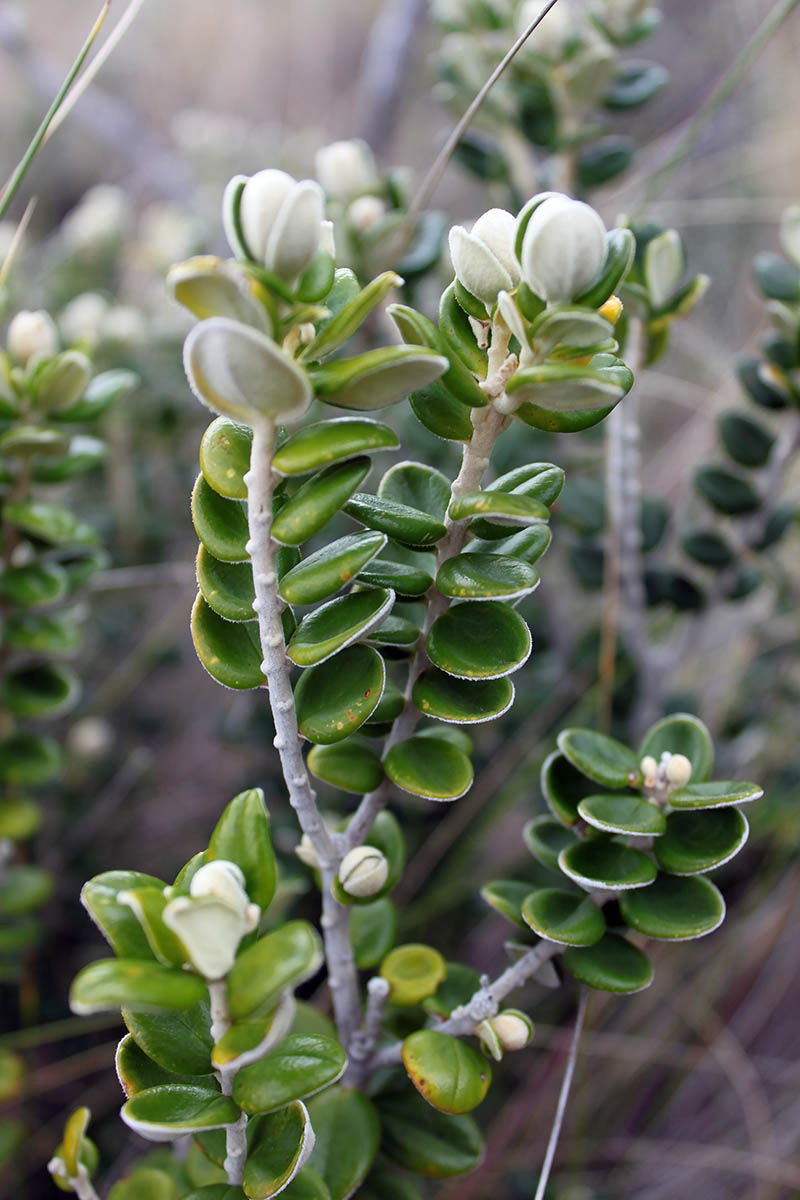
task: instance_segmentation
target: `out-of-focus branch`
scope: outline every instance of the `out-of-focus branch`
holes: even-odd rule
[[[363,57],[356,96],[356,109],[361,136],[368,142],[378,156],[387,149],[395,126],[412,56],[426,17],[429,0],[386,0],[370,32]]]

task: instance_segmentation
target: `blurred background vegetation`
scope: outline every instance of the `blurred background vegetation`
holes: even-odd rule
[[[292,852],[296,834],[276,773],[267,708],[258,693],[226,693],[198,666],[189,635],[195,545],[188,504],[205,417],[188,393],[179,361],[185,320],[164,294],[167,265],[201,250],[222,251],[219,200],[228,176],[274,164],[306,176],[318,147],[338,137],[367,136],[383,164],[424,173],[452,120],[438,93],[433,58],[440,36],[419,0],[171,0],[146,2],[131,31],[35,165],[25,189],[39,201],[10,282],[9,309],[45,307],[59,317],[66,341],[89,336],[98,366],[131,365],[141,376],[141,388],[107,417],[108,465],[77,488],[80,510],[104,533],[113,564],[94,581],[81,706],[61,723],[71,756],[66,777],[50,794],[34,854],[57,875],[57,890],[43,914],[44,937],[23,963],[21,984],[0,981],[3,1027],[28,1064],[24,1110],[31,1133],[15,1166],[0,1176],[0,1196],[33,1200],[53,1194],[44,1169],[69,1106],[86,1102],[95,1114],[94,1134],[113,1180],[142,1146],[115,1118],[121,1097],[111,1069],[117,1022],[71,1022],[44,1035],[39,1026],[67,1019],[68,981],[100,945],[76,898],[84,878],[114,865],[169,877],[205,840],[225,802],[243,787],[264,784],[285,863],[285,901],[313,913],[316,904]],[[655,614],[656,636],[678,619],[700,629],[671,681],[668,706],[696,710],[720,739],[719,774],[763,781],[768,797],[755,808],[751,844],[719,877],[731,909],[725,927],[706,942],[656,947],[654,987],[627,1000],[593,995],[568,1131],[551,1191],[558,1200],[629,1197],[656,1200],[702,1194],[710,1200],[775,1200],[800,1194],[800,1034],[796,998],[800,977],[800,907],[797,715],[800,696],[800,573],[795,532],[776,558],[767,589],[708,615]],[[736,359],[756,344],[767,323],[749,273],[754,253],[777,248],[780,213],[800,198],[800,14],[795,13],[645,212],[684,233],[692,270],[708,272],[713,285],[701,308],[676,328],[669,356],[641,378],[645,489],[685,510],[695,466],[713,452],[718,411],[737,404]],[[520,680],[513,718],[476,736],[479,770],[474,791],[451,807],[404,803],[410,847],[424,846],[401,884],[403,933],[493,972],[503,962],[504,922],[477,898],[475,885],[502,873],[532,876],[519,830],[543,806],[536,777],[560,724],[595,721],[598,592],[584,590],[570,571],[567,552],[582,528],[567,504],[571,483],[602,479],[602,437],[541,438],[534,455],[567,467],[564,510],[534,609],[535,656]],[[643,147],[630,172],[592,196],[609,224],[636,207],[650,176],[770,6],[769,0],[667,0],[663,25],[647,44],[647,57],[668,66],[672,81],[645,111],[618,121]],[[539,1029],[533,1050],[507,1059],[481,1115],[490,1140],[481,1171],[435,1193],[450,1200],[514,1200],[531,1195],[558,1087],[564,1031],[574,996],[532,988],[528,998]],[[0,8],[1,178],[12,170],[97,12],[97,0],[27,0]],[[504,197],[454,163],[434,198],[451,220],[468,221]],[[410,456],[444,462],[450,453],[401,408],[393,411]],[[614,721],[624,723],[629,696],[621,664]],[[797,507],[800,472],[792,470],[783,496]],[[412,17],[408,40],[386,33]]]

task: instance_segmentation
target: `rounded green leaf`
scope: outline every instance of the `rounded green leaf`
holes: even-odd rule
[[[589,729],[573,728],[562,731],[558,738],[559,749],[580,772],[606,787],[614,789],[636,784],[640,778],[638,761],[633,752],[617,740]]]
[[[581,893],[553,888],[532,890],[522,904],[522,915],[526,923],[539,937],[562,945],[589,946],[600,940],[605,931],[605,922],[602,912],[593,901]]]
[[[498,540],[493,537],[487,541],[477,539],[470,542],[470,553],[486,552],[501,554],[516,558],[531,565],[541,557],[549,546],[552,539],[552,533],[549,527],[543,524],[522,529],[508,537]]]
[[[131,370],[118,368],[100,373],[90,380],[82,396],[67,409],[54,411],[54,418],[64,422],[92,422],[109,408],[114,402],[132,391],[139,384],[139,377]]]
[[[80,610],[73,609],[61,612],[51,616],[39,613],[21,613],[11,617],[8,621],[5,632],[5,642],[9,646],[43,655],[53,655],[68,654],[78,649],[81,641],[79,622],[81,615]]]
[[[0,579],[0,597],[9,600],[15,606],[22,608],[30,608],[53,603],[63,598],[68,590],[68,578],[62,567],[57,563],[33,562],[22,566],[5,568]]]
[[[700,874],[722,865],[734,857],[746,842],[749,834],[748,821],[734,806],[710,811],[695,811],[673,812],[667,819],[666,832],[653,849],[660,868],[670,874],[678,876]]]
[[[794,304],[800,296],[800,273],[796,267],[778,254],[770,252],[764,252],[757,255],[753,264],[754,276],[763,293],[767,298]]]
[[[397,787],[414,795],[433,800],[442,801],[454,800],[465,794],[471,787],[474,775],[473,767],[467,755],[456,747],[442,740],[417,735],[392,746],[384,760],[385,773]]]
[[[228,992],[231,1014],[236,1021],[246,1018],[257,1011],[272,1008],[287,987],[294,988],[317,972],[322,960],[321,944],[318,933],[308,922],[296,920],[287,923],[268,933],[239,954],[228,977]]]
[[[356,1193],[371,1167],[377,1153],[381,1135],[380,1120],[373,1104],[361,1091],[336,1086],[311,1099],[309,1111],[316,1137],[309,1164],[322,1178],[329,1189],[331,1200],[345,1200]]]
[[[4,503],[3,514],[4,521],[29,536],[58,547],[75,547],[90,546],[97,543],[98,537],[94,529],[74,515],[70,510],[57,505],[34,501],[25,503]]]
[[[231,499],[245,500],[247,496],[247,488],[244,482],[244,476],[249,469],[253,434],[250,428],[232,421],[225,417],[219,417],[207,427],[202,439],[199,452],[200,467],[207,484],[221,496]]]
[[[716,568],[722,568],[731,565],[735,560],[735,553],[727,540],[714,529],[688,529],[681,537],[681,546],[684,552],[691,558],[705,566]]]
[[[409,398],[411,409],[422,425],[436,436],[444,440],[469,441],[474,431],[469,409],[456,399],[440,380],[436,380],[425,388],[415,391]]]
[[[614,326],[598,313],[577,305],[558,305],[547,309],[536,318],[529,329],[529,337],[540,358],[548,357],[557,346],[580,348],[592,348],[613,339]]]
[[[382,696],[386,677],[385,665],[379,653],[368,646],[356,645],[302,674],[295,688],[295,701],[300,732],[311,742],[325,745],[341,741],[357,730],[376,710]]]
[[[463,679],[495,679],[518,670],[528,660],[532,645],[530,632],[524,620],[510,607],[500,602],[480,601],[454,604],[434,622],[427,640],[427,652],[432,663],[441,670]]]
[[[209,1074],[212,1070],[209,1002],[207,991],[200,1002],[180,1012],[146,1012],[124,1008],[122,1013],[125,1024],[138,1045],[151,1060],[167,1071],[194,1076]]]
[[[387,426],[365,418],[350,418],[346,417],[311,424],[297,431],[279,447],[273,458],[273,467],[281,474],[287,476],[302,475],[347,459],[381,450],[395,449],[401,446],[396,434]]]
[[[384,271],[359,291],[357,279],[348,268],[336,270],[331,292],[325,297],[327,306],[334,315],[322,323],[316,336],[304,349],[303,356],[306,360],[314,361],[328,355],[341,346],[358,330],[372,310],[396,287],[402,285],[403,279],[393,271]]]
[[[235,863],[242,871],[248,896],[265,911],[271,902],[277,885],[277,870],[270,832],[270,823],[263,792],[260,788],[251,788],[237,795],[226,807],[211,836],[208,849],[207,861],[222,860]]]
[[[206,990],[204,981],[198,976],[147,960],[123,959],[107,959],[95,962],[82,969],[74,979],[70,992],[70,1005],[73,1011],[81,1015],[124,1007],[133,1011],[181,1010],[190,1008],[204,998]]]
[[[474,1120],[467,1115],[453,1115],[434,1112],[421,1096],[396,1093],[380,1097],[379,1108],[383,1130],[382,1150],[395,1162],[416,1174],[435,1179],[443,1179],[468,1173],[480,1164],[483,1154],[483,1144],[480,1132]]]
[[[434,994],[423,1001],[424,1011],[443,1017],[448,1016],[457,1007],[468,1002],[480,986],[480,975],[476,970],[458,962],[446,962],[446,975]]]
[[[636,244],[635,237],[632,231],[626,228],[616,228],[607,233],[607,256],[601,277],[589,290],[576,297],[576,303],[591,308],[600,307],[613,293],[628,271],[633,261]]]
[[[736,462],[748,468],[757,468],[765,466],[770,456],[775,438],[763,424],[744,414],[736,412],[727,412],[718,419],[718,427],[722,443],[729,456]]]
[[[272,527],[272,537],[283,545],[298,546],[318,533],[338,512],[369,472],[370,460],[364,456],[341,463],[337,463],[319,472],[301,486],[275,517]]]
[[[201,1077],[195,1075],[172,1072],[162,1067],[154,1061],[143,1051],[129,1032],[119,1042],[115,1057],[115,1065],[117,1076],[125,1093],[128,1098],[153,1087],[171,1084],[189,1084],[215,1090],[215,1080],[210,1071]]]
[[[563,952],[563,963],[567,970],[582,983],[594,989],[619,994],[630,994],[644,990],[653,982],[653,968],[645,954],[625,938],[613,933],[606,933],[603,938],[592,946],[583,948],[569,948]]]
[[[52,717],[67,712],[79,699],[81,687],[78,677],[68,668],[49,663],[41,663],[36,665],[10,672],[0,686],[0,696],[8,711],[18,717],[32,718],[46,716]]]
[[[260,1060],[242,1068],[235,1077],[233,1097],[242,1110],[250,1114],[273,1112],[294,1100],[306,1098],[337,1081],[343,1073],[347,1062],[345,1052],[339,1043],[331,1039],[311,1036],[290,1035]]]
[[[359,1200],[422,1200],[422,1193],[416,1181],[409,1177],[385,1171],[377,1170],[370,1173],[359,1194]]]
[[[585,366],[574,363],[543,364],[520,369],[507,381],[506,394],[516,404],[522,406],[528,405],[555,418],[562,414],[584,415],[614,406],[632,387],[633,376],[624,364],[610,355],[597,355],[590,364]]]
[[[386,498],[371,495],[367,493],[355,493],[344,507],[344,511],[363,525],[384,533],[400,542],[416,547],[430,546],[445,535],[445,527],[441,521],[419,510]]]
[[[387,539],[385,535],[377,532],[362,532],[341,538],[311,554],[286,573],[280,583],[279,593],[289,604],[312,604],[330,597],[353,580],[359,573],[385,546]]]
[[[386,310],[397,326],[403,341],[415,345],[426,346],[449,358],[449,366],[442,378],[442,382],[459,402],[467,406],[484,407],[489,402],[486,393],[480,388],[476,379],[457,354],[449,352],[446,341],[434,323],[421,313],[406,305],[393,304]]]
[[[491,1070],[487,1061],[474,1047],[463,1041],[443,1033],[422,1029],[405,1038],[402,1047],[403,1064],[411,1081],[427,1102],[440,1111],[456,1115],[470,1112],[483,1101],[491,1081]]]
[[[382,589],[365,589],[328,602],[303,618],[287,647],[288,657],[298,665],[304,667],[320,664],[379,626],[392,609],[395,598],[393,591]]]
[[[181,940],[163,923],[163,911],[168,901],[163,887],[138,887],[118,894],[119,903],[125,903],[131,908],[145,932],[150,948],[158,961],[168,966],[182,966],[190,961]]]
[[[0,781],[10,788],[21,788],[42,785],[57,776],[61,768],[62,752],[58,743],[52,739],[36,735],[20,733],[0,742]]]
[[[202,595],[198,595],[192,610],[191,623],[191,632],[196,651],[202,665],[213,678],[224,686],[236,690],[246,690],[261,686],[266,682],[261,666],[262,656],[257,621],[233,623],[225,620],[209,607]]]
[[[256,419],[264,418],[288,422],[298,419],[308,408],[312,399],[311,385],[305,372],[264,333],[226,317],[213,317],[199,323],[189,333],[184,344],[184,367],[191,389],[200,401],[215,412],[249,425]]]
[[[209,552],[216,558],[226,562],[243,562],[248,558],[247,545],[249,534],[247,516],[244,506],[239,502],[222,497],[210,487],[201,472],[197,478],[192,494],[192,518],[197,536]]]
[[[119,902],[118,893],[142,887],[164,887],[163,881],[149,875],[132,871],[109,871],[92,878],[83,886],[80,896],[81,902],[116,954],[121,957],[144,959],[152,957],[152,951],[142,928],[130,907]]]
[[[295,1101],[287,1106],[267,1115],[260,1117],[250,1132],[243,1178],[243,1190],[250,1200],[265,1200],[281,1192],[307,1162],[314,1144],[314,1133],[307,1109],[300,1101]]]
[[[154,1167],[143,1167],[135,1169],[132,1174],[114,1185],[109,1194],[108,1200],[174,1200],[175,1186],[171,1175],[164,1171]],[[223,1200],[238,1200],[237,1191],[231,1188],[229,1198],[223,1193]],[[244,1195],[239,1191],[239,1196]]]
[[[397,913],[391,900],[385,896],[369,904],[354,906],[350,916],[350,936],[357,968],[364,970],[377,966],[393,947],[397,930]]]
[[[549,816],[541,816],[528,822],[523,829],[523,840],[534,857],[545,866],[552,870],[559,870],[558,859],[561,852],[576,842],[575,835],[559,821]]]
[[[695,486],[706,501],[719,512],[728,515],[741,515],[753,512],[759,508],[761,502],[759,494],[749,481],[725,468],[714,465],[707,465],[699,467],[695,473]]]
[[[666,819],[661,809],[648,800],[638,795],[624,793],[591,795],[578,804],[578,812],[585,821],[596,828],[608,833],[628,834],[634,836],[658,837],[663,834],[666,828]]]
[[[655,880],[657,872],[652,860],[645,854],[610,838],[599,837],[591,840],[580,841],[564,850],[559,857],[559,866],[562,872],[579,885],[586,888],[621,890],[648,886]]]
[[[404,563],[399,563],[380,558],[374,558],[360,572],[358,577],[360,581],[375,587],[391,588],[397,595],[416,598],[424,595],[433,584],[433,577],[426,571],[420,567]]]
[[[449,598],[466,600],[491,599],[511,600],[527,595],[538,586],[540,579],[537,571],[523,560],[506,555],[468,552],[448,558],[439,569],[436,580],[437,589]]]
[[[319,1174],[312,1167],[305,1166],[291,1181],[281,1194],[285,1200],[330,1200],[330,1192],[326,1184]]]
[[[670,793],[669,802],[674,809],[710,809],[757,800],[763,796],[763,790],[758,784],[741,781],[714,781],[710,782],[693,783]]]
[[[486,491],[463,494],[449,506],[449,515],[452,521],[470,520],[475,517],[490,518],[493,523],[518,527],[530,526],[548,522],[551,515],[546,506],[532,497],[511,493]]]
[[[13,917],[25,914],[41,906],[53,893],[54,881],[52,875],[45,869],[32,864],[23,863],[7,867],[0,882],[0,914]]]
[[[620,897],[620,908],[624,919],[632,928],[654,939],[676,941],[699,938],[713,932],[723,922],[725,915],[725,902],[720,892],[710,881],[699,876],[681,878],[673,875],[659,874],[653,885],[647,888],[626,893]]]
[[[45,483],[57,483],[75,478],[95,469],[104,463],[108,453],[106,443],[100,439],[85,435],[78,435],[72,438],[65,453],[57,457],[49,457],[34,463],[32,474],[34,481]]]
[[[393,612],[376,628],[368,634],[366,640],[372,645],[398,648],[401,653],[406,648],[411,648],[415,647],[420,635],[420,629],[414,622]]]
[[[6,838],[14,842],[22,842],[33,836],[40,829],[42,822],[42,809],[37,803],[25,797],[13,797],[0,802],[0,838]]]
[[[533,889],[533,885],[529,882],[512,880],[491,881],[480,888],[481,898],[508,919],[520,927],[525,928],[526,923],[522,915],[522,905]]]
[[[268,328],[267,313],[262,299],[263,291],[252,275],[241,269],[239,265],[210,255],[194,257],[170,267],[167,278],[167,287],[174,299],[201,321],[214,316],[226,316],[267,333]]]
[[[211,1054],[212,1065],[217,1069],[225,1068],[234,1073],[246,1065],[257,1060],[282,1041],[290,1030],[297,1012],[297,1003],[292,993],[287,990],[269,1013],[248,1020],[235,1022],[214,1045]]]
[[[450,675],[434,667],[423,673],[414,684],[412,696],[414,704],[425,715],[456,724],[471,724],[494,720],[510,708],[514,700],[514,687],[509,678],[481,680],[467,680]]]
[[[196,563],[197,582],[203,599],[218,615],[228,621],[254,621],[253,603],[255,595],[251,563],[247,562],[224,562],[216,558],[201,544],[199,548]]]
[[[450,500],[451,490],[449,480],[439,471],[422,463],[406,461],[398,463],[389,468],[383,476],[377,490],[377,495],[425,513],[439,520],[443,520]]]
[[[676,713],[661,719],[648,730],[638,750],[639,761],[646,756],[653,756],[658,762],[665,751],[674,754],[679,753],[688,758],[692,765],[691,783],[703,782],[709,779],[712,771],[714,758],[713,744],[707,727],[694,714]]]
[[[402,1007],[413,1007],[435,993],[446,974],[446,965],[442,955],[432,947],[419,943],[409,943],[397,947],[388,954],[381,964],[380,974],[391,986],[390,998],[392,1003]]]
[[[366,411],[381,409],[398,402],[441,376],[449,367],[448,359],[423,347],[389,346],[372,350],[350,359],[339,359],[311,369],[310,376],[316,395],[326,403],[353,410]]]
[[[307,757],[307,768],[317,777],[342,790],[362,795],[375,790],[383,780],[384,772],[379,756],[365,744],[347,741],[325,746],[313,746]]]

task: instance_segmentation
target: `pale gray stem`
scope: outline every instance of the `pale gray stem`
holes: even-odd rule
[[[545,1193],[562,1126],[576,1066],[580,1040],[585,1020],[588,996],[588,988],[583,984],[580,991],[579,1002],[568,1056],[554,1120],[534,1200],[544,1200]]]
[[[364,1028],[356,1033],[351,1042],[349,1067],[344,1077],[345,1084],[356,1087],[361,1087],[369,1074],[369,1066],[380,1035],[384,1011],[391,990],[388,982],[380,976],[374,976],[368,981],[367,988],[368,997],[364,1024]]]
[[[226,1143],[226,1154],[223,1166],[230,1186],[239,1186],[242,1182],[247,1150],[246,1134],[248,1118],[245,1113],[233,1124],[225,1127]],[[225,979],[208,982],[211,1024],[210,1029],[212,1041],[217,1044],[231,1027],[231,1016],[228,1002],[227,983]],[[231,1096],[237,1070],[222,1067],[215,1072],[223,1095]]]
[[[270,704],[276,732],[274,744],[278,751],[290,801],[302,830],[310,840],[319,860],[322,879],[322,925],[329,982],[337,1025],[345,1048],[360,1021],[361,1007],[357,973],[349,937],[349,910],[337,902],[331,894],[331,888],[343,851],[327,829],[319,811],[301,750],[296,711],[287,662],[281,615],[283,604],[279,596],[276,563],[276,546],[271,536],[273,492],[277,478],[271,467],[277,430],[273,421],[263,420],[254,425],[250,467],[245,479],[248,495],[249,542],[246,547],[252,563],[255,597],[253,606],[257,615],[263,659],[262,669],[267,680]]]

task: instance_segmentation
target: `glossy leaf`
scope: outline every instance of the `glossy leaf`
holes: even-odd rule
[[[574,728],[562,731],[558,738],[559,749],[580,772],[609,788],[622,788],[637,782],[640,776],[638,762],[632,751],[616,740],[589,729]]]
[[[313,927],[306,922],[296,920],[287,923],[268,933],[239,954],[228,977],[228,991],[231,1014],[236,1021],[274,1006],[282,992],[289,987],[295,987],[316,973],[322,961],[320,939]]]
[[[606,933],[603,938],[592,946],[583,948],[571,947],[564,951],[563,962],[567,970],[582,983],[592,988],[618,994],[631,994],[645,989],[650,986],[653,978],[653,968],[645,954],[628,940],[614,933]]]
[[[310,741],[324,745],[339,742],[354,732],[374,713],[383,693],[386,675],[384,662],[379,653],[370,647],[359,645],[349,648],[320,665],[304,672],[295,687],[295,698],[300,732]]]
[[[458,724],[479,723],[496,719],[510,708],[514,700],[514,686],[508,677],[485,680],[466,680],[455,677],[435,668],[424,671],[414,684],[412,696],[414,704],[424,714],[441,720]]]
[[[713,744],[707,728],[694,714],[678,713],[666,717],[655,723],[646,733],[638,751],[639,760],[646,756],[653,756],[658,762],[664,752],[679,753],[687,757],[692,764],[691,783],[707,781],[711,775],[714,759]]]
[[[142,928],[131,909],[118,900],[119,893],[139,887],[164,887],[163,881],[139,872],[118,870],[105,872],[91,879],[83,886],[80,896],[81,902],[116,954],[121,957],[143,959],[152,958],[152,951]]]
[[[561,851],[574,844],[576,840],[575,835],[558,820],[548,816],[542,816],[529,821],[523,829],[523,840],[536,859],[551,870],[559,871],[558,860]]]
[[[13,605],[23,608],[32,608],[53,603],[63,598],[68,589],[68,579],[66,573],[58,563],[32,562],[19,566],[11,566],[5,569],[0,577],[0,596],[12,602]]]
[[[526,662],[531,652],[531,636],[527,625],[513,609],[502,603],[488,602],[456,603],[434,622],[427,640],[427,652],[432,663],[441,670],[463,679],[493,679],[515,672]]]
[[[337,1086],[323,1092],[309,1102],[309,1112],[317,1139],[308,1164],[323,1178],[329,1190],[331,1200],[345,1200],[356,1193],[369,1171],[377,1154],[381,1131],[378,1115],[372,1102],[360,1091]]]
[[[211,836],[208,851],[208,861],[223,860],[235,863],[244,875],[245,889],[250,899],[265,912],[271,903],[277,884],[277,870],[270,832],[270,823],[263,792],[260,788],[251,788],[237,795],[226,807]]]
[[[120,1040],[115,1057],[115,1065],[117,1076],[128,1098],[156,1086],[186,1084],[202,1087],[209,1090],[216,1090],[215,1078],[210,1072],[201,1076],[172,1072],[162,1067],[151,1059],[140,1047],[129,1032]]]
[[[722,865],[734,857],[746,842],[749,834],[749,824],[737,808],[729,807],[712,811],[674,812],[668,816],[666,834],[655,847],[655,856],[660,867],[670,874],[678,876],[700,874]]]
[[[339,359],[311,369],[310,376],[316,395],[326,403],[353,410],[366,411],[381,409],[398,402],[441,376],[449,365],[446,358],[424,348],[404,346],[388,346],[366,352],[352,359]]]
[[[548,525],[540,524],[519,530],[508,537],[498,540],[493,537],[490,541],[474,540],[469,543],[470,552],[481,553],[486,552],[510,556],[532,565],[545,553],[552,539],[552,534]]]
[[[431,1112],[431,1108],[417,1093],[409,1095],[394,1094],[379,1098],[379,1107],[383,1129],[382,1149],[391,1159],[412,1172],[428,1178],[443,1179],[468,1173],[480,1164],[483,1154],[483,1142],[478,1128],[473,1119],[466,1115],[454,1115]]]
[[[736,462],[748,468],[757,468],[765,466],[769,458],[775,441],[774,437],[763,424],[744,414],[735,411],[723,414],[718,420],[718,427],[722,443],[729,456]]]
[[[290,604],[312,604],[330,597],[353,580],[362,570],[386,545],[386,535],[375,532],[364,532],[340,538],[310,555],[289,571],[280,582],[279,594]]]
[[[258,1060],[281,1042],[291,1030],[297,1011],[297,1003],[291,991],[285,991],[273,1009],[266,1014],[232,1024],[225,1034],[214,1045],[210,1056],[214,1068],[225,1068],[234,1072]]]
[[[425,388],[415,391],[409,398],[412,411],[425,428],[443,440],[469,441],[474,431],[470,415],[470,410],[453,397],[447,388],[439,381],[434,381]]]
[[[70,710],[77,702],[80,696],[81,687],[79,679],[70,669],[51,663],[40,663],[33,666],[9,672],[0,685],[0,698],[7,710],[15,716],[31,718],[60,715]]]
[[[201,543],[196,560],[197,583],[203,598],[216,614],[228,621],[252,621],[254,617],[253,603],[255,595],[251,565],[247,562],[224,562],[215,558]]]
[[[390,500],[425,513],[441,521],[443,520],[450,500],[451,489],[449,481],[440,471],[419,462],[400,462],[391,467],[383,476],[376,493],[380,498]]]
[[[314,1133],[307,1109],[299,1100],[283,1108],[259,1118],[250,1135],[243,1177],[243,1189],[249,1200],[263,1200],[278,1194],[297,1174],[306,1163],[314,1145]]]
[[[232,421],[225,417],[219,417],[207,427],[202,439],[199,452],[200,467],[206,482],[213,491],[226,498],[244,500],[247,496],[247,488],[244,482],[244,476],[249,469],[253,434],[250,428]]]
[[[427,347],[448,358],[450,364],[442,377],[442,382],[457,401],[468,407],[485,407],[489,399],[476,380],[457,354],[449,354],[447,342],[436,326],[427,317],[406,305],[392,304],[387,311],[394,321],[404,342]]]
[[[579,803],[578,812],[587,823],[604,832],[626,834],[634,836],[657,837],[663,834],[666,828],[666,819],[660,808],[641,796],[625,793],[591,795]]]
[[[589,888],[618,890],[645,887],[655,880],[657,872],[652,860],[645,854],[610,838],[599,838],[581,841],[561,852],[559,858],[559,866],[562,872],[582,887]]]
[[[341,270],[336,276],[342,296],[347,298],[330,319],[323,324],[314,339],[304,348],[303,357],[308,361],[319,360],[345,344],[363,323],[373,309],[383,301],[392,289],[402,284],[402,278],[392,271],[384,272],[371,281],[365,288],[359,291],[355,277],[349,272],[350,279]],[[329,306],[333,297],[327,297]]]
[[[511,600],[527,595],[537,587],[540,581],[538,573],[527,563],[511,556],[469,552],[453,556],[445,561],[439,569],[436,580],[438,591],[452,599],[494,599]]]
[[[422,1029],[405,1038],[402,1048],[403,1064],[411,1081],[427,1102],[440,1111],[456,1115],[470,1112],[483,1101],[491,1081],[491,1069],[486,1059],[470,1044],[446,1034]]]
[[[577,892],[553,888],[545,888],[532,891],[522,904],[522,915],[526,923],[538,936],[550,941],[565,945],[586,946],[594,944],[604,935],[605,923],[602,912],[592,900]]]
[[[374,558],[359,573],[359,580],[375,587],[391,588],[397,595],[416,598],[424,595],[433,584],[433,577],[422,568],[405,563],[394,562],[381,558]]]
[[[233,1097],[242,1110],[250,1114],[273,1112],[294,1100],[308,1097],[337,1081],[343,1073],[347,1062],[345,1053],[339,1042],[326,1038],[291,1035],[258,1061],[242,1068],[235,1077]]]
[[[484,491],[469,493],[461,496],[450,505],[449,514],[452,521],[469,520],[474,517],[489,518],[494,523],[519,527],[535,525],[549,521],[550,515],[547,507],[534,498],[513,493]]]
[[[365,418],[352,418],[347,417],[310,424],[297,431],[280,446],[273,458],[273,467],[281,474],[287,476],[302,475],[351,458],[381,450],[397,449],[400,444],[396,434],[387,426]]]
[[[455,747],[438,739],[427,739],[415,736],[391,746],[384,760],[384,767],[386,774],[396,786],[409,793],[433,800],[444,801],[454,800],[465,794],[471,786],[474,775],[473,767],[467,755]]]
[[[179,1074],[194,1075],[208,1075],[211,1071],[211,1049],[209,1001],[206,992],[200,1002],[181,1012],[144,1012],[123,1008],[123,1020],[137,1043],[150,1059],[166,1070]]]
[[[191,631],[196,651],[203,666],[214,679],[226,687],[237,690],[247,690],[263,685],[266,681],[261,667],[262,657],[257,621],[233,623],[222,618],[209,607],[202,595],[198,595],[192,610]]]
[[[62,762],[62,752],[58,743],[52,739],[32,734],[19,733],[0,742],[0,781],[10,788],[21,788],[40,785],[46,783],[58,775]]]
[[[620,898],[620,907],[624,919],[633,928],[649,937],[662,940],[687,940],[702,937],[714,931],[724,921],[725,905],[722,895],[711,882],[699,876],[681,878],[673,875],[660,874],[651,887],[625,893]]]
[[[381,589],[367,589],[330,601],[303,618],[287,647],[287,654],[294,663],[304,667],[313,666],[323,662],[366,635],[382,623],[391,610],[395,599],[393,591]]]
[[[126,904],[131,908],[144,931],[151,949],[157,960],[167,966],[182,966],[190,961],[183,945],[179,939],[163,922],[163,911],[168,901],[162,887],[137,887],[119,893],[118,898],[120,902]]]
[[[525,928],[526,923],[522,915],[522,905],[533,889],[533,885],[529,882],[525,882],[514,880],[499,880],[484,884],[480,890],[481,898],[508,919],[519,926]]]
[[[25,534],[57,547],[78,547],[95,545],[98,540],[97,534],[88,524],[77,517],[69,510],[60,506],[36,501],[29,502],[5,503],[3,509],[3,520]]]
[[[441,521],[419,510],[386,498],[382,498],[365,493],[355,493],[344,507],[345,512],[363,525],[384,533],[400,542],[417,547],[430,546],[445,535],[445,527]]]
[[[275,540],[286,546],[298,546],[318,533],[340,510],[369,472],[370,460],[363,456],[327,467],[303,484],[276,516],[272,528],[272,535]]]
[[[205,997],[205,984],[198,976],[147,960],[129,959],[106,959],[92,963],[82,969],[74,979],[70,991],[70,1005],[73,1011],[82,1015],[119,1008],[148,1011],[189,1009]]]
[[[757,784],[741,781],[715,781],[709,782],[692,783],[670,793],[669,802],[674,809],[710,809],[757,800],[763,796],[763,789]]]
[[[325,746],[313,746],[307,757],[307,767],[315,776],[344,791],[363,795],[376,789],[383,780],[384,774],[379,756],[365,744],[347,741]]]
[[[209,486],[201,472],[197,478],[192,495],[192,518],[197,535],[210,554],[224,562],[243,562],[249,557],[246,548],[249,536],[247,517],[242,503],[226,499],[218,494]]]
[[[375,968],[391,950],[395,940],[397,928],[397,913],[391,900],[386,897],[382,897],[372,903],[353,907],[350,917],[350,938],[353,948],[356,965],[361,970]]]
[[[749,481],[725,468],[713,465],[699,467],[695,473],[695,486],[706,501],[719,512],[728,515],[742,515],[755,511],[760,505],[760,498],[758,493]]]

